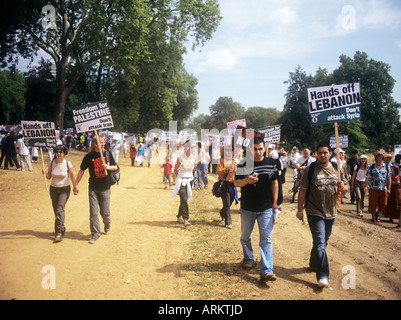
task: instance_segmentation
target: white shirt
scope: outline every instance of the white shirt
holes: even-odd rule
[[[309,156],[309,159],[302,156],[302,157],[299,158],[296,163],[297,164],[300,166],[302,166],[307,160],[307,164],[306,162],[305,166],[309,166],[311,163],[315,161],[315,159],[313,157]]]
[[[295,164],[295,162],[296,164],[298,160],[301,156],[302,157],[298,151],[297,153],[293,154],[291,154],[290,159],[291,162]]]
[[[281,160],[283,164],[283,168],[287,168],[288,166],[288,157],[282,156],[280,156],[280,160]]]
[[[360,168],[356,174],[356,175],[355,179],[362,182],[365,182],[366,175],[366,171],[365,170]],[[357,170],[358,166],[356,165],[354,168],[354,173]]]
[[[57,162],[56,158],[55,160],[50,162],[49,165],[49,169],[51,165],[52,175],[52,177],[51,186],[56,187],[62,187],[69,186],[70,184],[68,174],[69,176],[69,171],[67,171],[72,169],[72,165],[71,162],[70,162],[65,159],[61,163],[57,163]],[[68,162],[68,166],[67,168],[67,164]]]
[[[19,154],[22,155],[29,155],[29,151],[24,142],[22,138],[21,138],[17,140],[17,147],[19,151]]]

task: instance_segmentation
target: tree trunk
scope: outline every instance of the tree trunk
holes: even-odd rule
[[[56,122],[58,124],[61,136],[63,134],[64,124],[64,120],[65,108],[66,100],[70,91],[66,83],[66,75],[67,65],[66,60],[62,60],[57,62],[56,63],[57,74],[56,79],[56,97],[55,102],[56,118]]]

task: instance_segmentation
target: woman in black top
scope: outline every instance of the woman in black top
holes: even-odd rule
[[[100,207],[100,214],[102,217],[104,225],[105,225],[104,230],[106,234],[110,229],[111,220],[110,209],[110,205],[111,183],[106,171],[113,171],[119,169],[110,151],[103,151],[104,153],[109,153],[104,159],[108,158],[111,162],[103,164],[100,152],[100,148],[104,150],[106,139],[100,136],[100,146],[96,139],[92,139],[92,145],[88,154],[86,154],[82,161],[74,187],[74,194],[77,195],[79,191],[77,187],[84,174],[85,170],[89,168],[89,186],[88,190],[90,210],[90,228],[92,236],[89,243],[93,244],[97,242],[100,236],[100,225],[98,215]]]

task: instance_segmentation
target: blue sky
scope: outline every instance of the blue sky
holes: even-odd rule
[[[290,73],[300,66],[309,74],[314,74],[319,67],[326,68],[330,73],[339,66],[339,57],[343,54],[353,57],[356,51],[366,52],[370,58],[388,63],[391,67],[391,75],[397,81],[393,94],[396,101],[401,103],[401,1],[396,0],[242,0],[220,0],[220,6],[223,19],[213,38],[199,51],[189,51],[185,59],[186,70],[198,77],[199,108],[195,115],[202,113],[209,114],[209,108],[221,96],[229,96],[246,108],[254,106],[273,107],[281,111],[284,105],[287,85],[282,82],[288,80]]]

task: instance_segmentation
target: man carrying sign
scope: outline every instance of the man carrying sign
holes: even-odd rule
[[[317,281],[320,287],[327,287],[329,279],[329,264],[326,252],[326,248],[337,213],[337,201],[338,191],[347,192],[348,188],[344,174],[342,173],[341,181],[338,180],[337,171],[330,161],[330,149],[329,145],[325,143],[320,143],[317,148],[317,161],[305,168],[301,181],[298,199],[298,210],[296,217],[304,222],[303,206],[305,202],[305,208],[307,215],[308,223],[312,234],[313,242],[309,264],[310,268],[316,272]]]
[[[100,225],[98,215],[99,209],[105,226],[104,230],[106,234],[110,229],[111,220],[110,207],[111,184],[109,177],[106,172],[107,170],[114,171],[118,169],[114,159],[110,151],[104,151],[104,147],[106,140],[104,137],[98,137],[99,140],[95,139],[92,140],[92,145],[88,154],[86,154],[82,161],[74,186],[74,195],[78,195],[78,185],[82,178],[86,169],[89,169],[89,188],[88,192],[89,196],[90,214],[90,228],[92,236],[89,243],[93,244],[97,242],[100,236]],[[103,163],[101,151],[109,153],[106,157],[110,160],[110,163]]]

